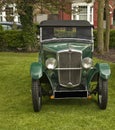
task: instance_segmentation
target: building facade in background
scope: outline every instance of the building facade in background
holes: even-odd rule
[[[109,1],[110,13],[110,27],[113,28],[115,27],[115,0],[111,0]],[[98,4],[96,0],[94,3],[94,27],[97,28],[97,23],[98,15],[97,17],[98,13],[97,15],[98,11]],[[103,17],[104,23],[104,29],[106,25],[106,18],[105,7],[104,10],[104,19]]]
[[[90,22],[90,23],[94,25],[95,28],[97,28],[97,24],[98,14],[97,16],[98,8],[98,4],[97,0],[91,0],[91,2],[89,3],[85,2],[85,0],[74,0],[72,4],[71,5],[71,10],[72,10],[71,14],[65,14],[65,13],[61,11],[61,13],[59,13],[59,19],[68,20],[86,20]],[[114,28],[115,26],[115,0],[110,0],[109,7],[110,5],[110,24],[111,28]],[[105,15],[105,11],[104,13],[104,28],[106,24]],[[64,17],[61,17],[62,16]]]
[[[0,13],[0,22],[4,22],[8,21],[9,22],[13,22],[20,23],[20,17],[17,12],[16,5],[17,4],[12,4],[8,5],[4,5],[6,6],[2,7],[2,11]]]
[[[94,22],[94,14],[93,16],[94,12],[93,6],[94,4],[94,0],[92,0],[92,2],[91,3],[87,3],[83,1],[76,2],[74,1],[73,5],[72,3],[72,8],[73,12],[71,16],[71,19],[74,20],[86,20],[90,22],[92,24],[94,24],[93,20]]]
[[[73,0],[73,2],[68,5],[66,5],[66,10],[70,13],[66,13],[60,10],[59,13],[55,14],[50,14],[50,12],[44,9],[44,13],[42,14],[41,14],[39,9],[35,10],[33,14],[34,18],[33,20],[35,23],[39,23],[44,20],[50,19],[57,20],[55,19],[68,20],[86,20],[90,22],[96,28],[97,28],[97,24],[98,14],[97,16],[98,8],[98,4],[97,0],[90,0],[90,2],[89,3],[85,2],[87,0]],[[4,6],[2,10],[4,11],[0,12],[0,22],[3,21],[13,21],[17,23],[20,23],[20,17],[17,12],[16,6],[15,4],[11,4],[11,5]],[[110,24],[111,28],[115,28],[115,0],[110,0],[109,7],[110,5]],[[104,27],[106,26],[105,13],[104,14]]]

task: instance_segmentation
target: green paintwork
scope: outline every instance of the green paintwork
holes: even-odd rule
[[[111,73],[110,66],[106,63],[97,63],[94,67],[93,69],[89,70],[87,78],[87,84],[88,86],[94,76],[98,73],[100,77],[106,80],[109,79]]]
[[[34,62],[31,64],[30,73],[32,78],[35,79],[40,79],[41,78],[43,73],[42,70],[42,64],[39,62]]]
[[[111,73],[110,66],[106,63],[99,63],[101,64],[96,64],[96,67],[98,67],[100,76],[102,77],[100,78],[107,79],[109,78]]]
[[[59,84],[58,83],[57,79],[58,79],[56,74],[55,71],[51,70],[49,70],[45,72],[46,75],[48,79],[53,90],[55,90]]]
[[[82,54],[82,58],[87,57],[92,57],[92,44],[84,43],[80,43],[76,42],[72,43],[65,43],[61,42],[63,43],[50,43],[44,44],[42,45],[42,49],[43,49],[41,54],[39,55],[43,58],[40,59],[42,59],[43,71],[46,75],[49,80],[50,84],[52,87],[52,89],[55,89],[58,85],[58,74],[56,70],[49,70],[45,67],[45,63],[46,59],[52,57],[57,59],[57,53],[61,51],[73,50],[79,52],[83,53]]]
[[[89,47],[91,47],[91,44],[84,43],[86,44],[82,43],[57,43],[59,44],[55,43],[47,43],[49,44],[44,44],[43,46],[43,50],[50,52],[54,52],[55,53],[62,50],[66,50],[71,49],[79,51],[83,52],[82,51]]]
[[[43,73],[44,72],[49,80],[52,87],[52,88],[56,88],[58,85],[57,71],[55,70],[48,70],[45,66],[45,62],[47,58],[52,57],[57,58],[56,56],[57,52],[61,51],[70,50],[68,49],[78,51],[82,53],[82,58],[87,57],[91,57],[92,55],[92,51],[91,53],[92,46],[91,44],[81,43],[57,43],[59,44],[55,43],[46,43],[48,44],[43,44],[42,53],[40,55],[39,59],[43,59],[38,61],[40,62],[36,62],[32,63],[31,68],[31,75],[33,79],[40,79],[42,77]],[[94,68],[87,71],[84,71],[84,69],[82,74],[84,78],[85,75],[87,81],[87,85],[88,87],[90,83],[94,76],[95,76],[98,72],[100,76],[104,79],[108,79],[110,76],[110,68],[108,64],[106,63],[97,63],[94,67]]]
[[[72,42],[70,43],[51,43],[43,44],[43,51],[42,58],[43,56],[42,60],[43,58],[43,64],[45,64],[45,60],[48,58],[52,57],[57,59],[56,54],[61,51],[73,50],[78,52],[82,53],[82,58],[87,57],[91,57],[92,59],[92,44],[88,43],[90,44],[86,43],[82,43],[74,42],[72,44]]]

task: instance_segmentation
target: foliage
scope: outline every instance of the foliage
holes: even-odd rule
[[[1,51],[10,49],[11,50],[16,50],[18,48],[24,48],[25,46],[25,44],[23,40],[22,32],[20,31],[12,30],[8,30],[10,31],[4,31],[0,32],[0,40],[1,38],[0,42],[0,46],[1,50],[0,48]]]
[[[32,47],[35,46],[33,45],[37,43],[36,32],[34,28],[33,19],[33,7],[31,5],[27,4],[26,5],[27,1],[24,1],[19,4],[17,6],[18,9],[23,10],[23,12],[19,12],[20,16],[21,23],[23,27],[23,32],[22,30],[23,34],[23,38],[26,45],[26,47],[28,51],[32,51]]]
[[[5,42],[4,36],[4,32],[2,31],[0,31],[0,51],[2,51],[6,49],[7,48],[7,44]]]
[[[14,48],[14,49],[19,47],[20,48],[25,46],[24,43],[22,33],[21,31],[17,31],[12,30],[8,31],[5,31],[5,35],[4,36],[5,42],[8,46],[10,48]]]
[[[109,43],[110,41],[109,47],[111,48],[115,48],[115,30],[110,30],[110,37],[109,41],[110,39]],[[94,30],[94,36],[95,48],[97,48],[97,43],[98,45],[97,40],[97,30]],[[104,37],[104,40],[106,40],[106,39],[105,36],[106,37],[105,33],[106,33],[104,29],[104,35],[103,33]],[[105,42],[106,41],[104,41],[104,42]]]
[[[97,48],[97,30],[95,30],[93,31],[94,39],[94,47]]]
[[[115,48],[115,30],[111,30],[110,33],[110,45],[109,46],[113,48]]]
[[[64,11],[66,13],[70,13],[71,11],[72,10],[67,10],[67,6],[73,1],[71,0],[34,0],[34,1],[32,4],[32,2],[30,3],[34,6],[36,5],[34,4],[33,3],[36,3],[38,9],[39,8],[41,11],[41,13],[45,13],[43,12],[45,8],[47,10],[51,13],[52,13],[60,11]]]
[[[92,130],[90,129],[97,130],[114,130],[115,128],[114,118],[115,112],[115,97],[114,99],[115,91],[115,84],[114,80],[115,74],[115,64],[109,63],[111,67],[112,74],[110,79],[109,82],[109,98],[108,105],[107,109],[103,111],[99,109],[97,104],[96,102],[96,98],[94,97],[90,100],[83,99],[63,100],[52,100],[47,97],[43,97],[43,105],[42,109],[40,113],[36,113],[34,112],[32,107],[31,90],[31,80],[29,71],[31,62],[37,61],[37,53],[0,53],[0,80],[1,78],[0,87],[1,85],[0,94],[0,129],[3,130]],[[95,59],[94,58],[95,62],[100,62],[100,60]]]
[[[0,27],[0,31],[3,31],[3,28],[1,24]]]
[[[33,19],[33,5],[38,1],[36,0],[29,1],[27,0],[5,0],[5,2],[3,2],[3,5],[7,5],[9,4],[16,3],[17,9],[17,11],[20,16],[21,23],[23,28],[23,39],[26,46],[26,49],[29,51],[31,51],[34,47],[37,42],[36,33],[34,28]]]

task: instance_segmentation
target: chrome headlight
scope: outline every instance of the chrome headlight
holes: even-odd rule
[[[47,68],[50,69],[52,69],[56,68],[57,64],[57,62],[55,58],[48,58],[45,63]]]
[[[82,64],[83,68],[88,69],[92,67],[93,63],[92,59],[88,57],[87,57],[82,60]]]

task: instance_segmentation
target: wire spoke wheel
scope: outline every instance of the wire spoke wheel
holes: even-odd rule
[[[42,103],[42,99],[41,86],[39,80],[36,80],[32,79],[32,96],[33,108],[35,112],[39,112],[41,109]]]
[[[101,78],[99,78],[98,85],[98,104],[101,110],[102,109],[106,109],[108,100],[108,80],[105,80]]]

